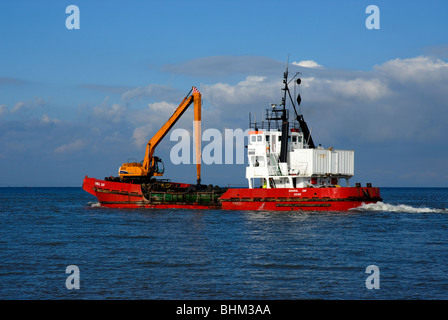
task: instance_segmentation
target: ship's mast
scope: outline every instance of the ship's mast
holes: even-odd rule
[[[314,142],[311,136],[311,133],[305,120],[302,114],[299,115],[296,108],[289,89],[287,75],[288,77],[288,65],[286,71],[284,75],[284,82],[285,86],[283,90],[285,91],[282,101],[283,106],[285,111],[286,92],[287,92],[295,112],[297,122],[298,122],[301,130],[304,136],[305,141],[308,144],[309,148],[315,148]],[[296,100],[299,106],[301,102],[301,97],[299,93]],[[297,78],[296,82],[299,86],[301,83],[301,79]],[[292,81],[299,73],[298,71],[290,81]],[[282,152],[283,150],[283,139],[282,141]],[[286,140],[286,150],[288,141]],[[283,136],[283,129],[282,131],[282,138]],[[286,113],[286,111],[283,112]]]
[[[289,60],[286,65],[286,70],[284,74],[284,78],[283,83],[284,83],[284,87],[282,90],[284,91],[284,95],[282,99],[281,105],[283,106],[281,118],[282,124],[282,125],[281,147],[280,152],[280,162],[284,162],[283,163],[287,162],[288,146],[289,124],[288,116],[286,110],[286,95],[287,91],[289,93],[288,83],[287,78],[288,80],[288,66]]]
[[[308,146],[308,148],[315,148],[315,145],[311,136],[311,133],[302,115],[298,113],[288,85],[294,79],[298,86],[302,83],[300,78],[295,79],[301,72],[297,72],[291,79],[288,80],[288,68],[289,60],[286,64],[286,70],[284,73],[284,77],[283,81],[284,87],[281,89],[284,91],[281,103],[282,108],[276,108],[277,104],[271,104],[272,110],[266,111],[267,129],[271,130],[271,121],[281,121],[281,130],[282,134],[280,140],[280,147],[279,162],[284,163],[288,162],[288,138],[290,135],[289,130],[290,126],[289,121],[289,111],[286,107],[286,97],[288,96],[294,109],[296,120],[304,137],[304,141]],[[298,94],[296,102],[300,105],[301,101],[300,93]],[[249,114],[249,126],[252,127],[251,117]],[[253,124],[257,130],[257,124],[256,120]],[[264,127],[263,122],[260,126]],[[275,127],[279,128],[278,123]],[[293,126],[295,127],[295,122]]]

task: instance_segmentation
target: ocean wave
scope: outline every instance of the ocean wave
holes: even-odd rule
[[[409,213],[448,213],[448,209],[439,208],[417,207],[401,204],[390,204],[382,202],[378,202],[376,203],[364,204],[360,207],[354,209],[356,210],[365,211],[370,211],[374,212],[379,211]]]
[[[98,202],[88,202],[87,204],[91,207],[99,207],[102,205]]]

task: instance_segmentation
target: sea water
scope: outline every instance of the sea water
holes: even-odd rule
[[[94,197],[79,188],[0,188],[0,299],[164,299],[288,299],[448,299],[448,188],[381,188],[383,202],[344,212],[273,212],[198,210],[111,209],[100,207]]]

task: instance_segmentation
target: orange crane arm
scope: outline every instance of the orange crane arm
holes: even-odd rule
[[[194,119],[196,124],[199,120],[199,128],[200,130],[201,112],[201,93],[193,88],[193,95],[187,95],[179,105],[173,114],[169,119],[149,141],[146,148],[144,161],[143,162],[143,168],[145,172],[150,172],[150,169],[153,164],[153,157],[155,149],[160,142],[174,125],[190,105],[190,104],[194,102]],[[197,167],[198,183],[200,180],[200,142],[198,146],[196,137],[196,159]],[[200,140],[200,131],[199,133],[199,142]],[[197,137],[198,132],[195,132]],[[197,158],[199,153],[199,159]]]

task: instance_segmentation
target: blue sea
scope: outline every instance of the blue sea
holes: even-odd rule
[[[341,300],[377,299],[386,300],[439,300],[448,298],[448,188],[381,188],[383,202],[347,212],[276,212],[128,209],[109,209],[100,207],[94,197],[79,188],[0,188],[0,300],[120,299],[177,300],[247,300],[297,300],[308,299]]]

